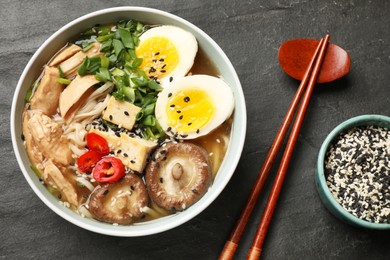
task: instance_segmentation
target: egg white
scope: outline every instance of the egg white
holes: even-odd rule
[[[196,39],[193,34],[178,27],[167,25],[152,28],[148,30],[140,36],[140,42],[137,48],[138,48],[147,40],[151,38],[160,37],[166,38],[175,46],[178,53],[179,59],[178,63],[174,69],[169,73],[165,73],[157,77],[157,81],[164,87],[168,85],[172,82],[179,78],[184,77],[189,71],[193,65],[196,54],[198,50],[198,45]],[[139,58],[151,58],[149,57],[141,57]],[[158,57],[156,62],[158,62],[160,57]],[[147,75],[149,73],[146,71]],[[158,49],[158,46],[155,47]]]
[[[193,139],[207,134],[216,128],[229,118],[234,109],[234,97],[231,89],[222,79],[207,75],[193,75],[184,77],[173,82],[161,92],[159,93],[155,109],[155,116],[161,126],[169,136],[174,136],[178,139]],[[166,111],[169,104],[169,99],[175,97],[176,94],[184,89],[188,89],[189,88],[197,88],[207,93],[214,108],[214,112],[209,121],[202,127],[193,131],[187,132],[179,131],[173,126],[169,125],[169,119]]]

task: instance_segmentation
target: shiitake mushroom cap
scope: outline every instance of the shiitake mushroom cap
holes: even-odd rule
[[[104,222],[122,224],[129,224],[144,217],[143,208],[149,206],[149,196],[145,185],[142,179],[138,175],[131,173],[126,175],[123,179],[115,183],[104,184],[92,193],[88,204],[90,213],[96,219]]]
[[[176,143],[172,142],[166,144],[155,151],[152,156],[152,160],[147,164],[146,169],[145,177],[147,189],[150,197],[158,206],[171,211],[181,211],[189,207],[201,198],[208,189],[211,183],[212,176],[211,169],[207,152],[200,146],[188,142]]]

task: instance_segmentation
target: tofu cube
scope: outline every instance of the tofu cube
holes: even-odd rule
[[[110,122],[127,129],[131,130],[135,124],[136,116],[141,109],[141,108],[134,105],[130,103],[125,101],[117,100],[115,97],[111,96],[106,109],[103,113],[103,119]]]
[[[109,145],[111,151],[115,152],[112,156],[118,157],[124,165],[134,171],[143,172],[146,165],[147,159],[153,149],[157,146],[156,142],[145,140],[141,138],[137,137],[131,137],[125,133],[121,133],[120,137],[116,136],[114,132],[105,132],[95,129],[94,129],[89,132],[93,132],[105,138]]]
[[[144,170],[146,163],[151,151],[157,146],[156,142],[145,140],[141,138],[137,137],[131,137],[126,134],[121,133],[120,137],[121,143],[120,148],[121,146],[121,153],[117,155],[122,161],[126,166],[135,171],[140,172]]]

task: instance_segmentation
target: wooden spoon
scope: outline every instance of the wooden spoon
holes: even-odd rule
[[[280,65],[285,72],[294,79],[302,80],[319,43],[319,40],[309,39],[295,39],[284,42],[280,47],[278,56]],[[349,72],[350,66],[350,56],[345,50],[338,46],[330,43],[328,46],[324,60],[321,69],[320,73],[317,79],[317,83],[324,83],[333,81],[344,76]]]
[[[309,81],[311,71],[310,67],[313,67],[317,54],[320,49],[320,40],[304,39],[286,41],[280,48],[279,53],[279,58],[280,64],[284,71],[292,77],[302,81],[292,101],[264,162],[245,205],[237,222],[219,257],[220,260],[228,260],[232,259],[237,248],[240,239],[258,198],[265,184],[267,178],[289,128],[296,111],[301,98],[306,89],[306,86]],[[329,43],[322,64],[321,69],[317,78],[316,82],[329,82],[340,78],[344,76],[349,72],[350,64],[350,58],[348,53],[344,50],[336,45]]]

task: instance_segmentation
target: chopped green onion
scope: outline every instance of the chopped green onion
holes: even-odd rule
[[[112,43],[115,53],[115,54],[118,58],[119,56],[124,48],[124,47],[123,43],[119,40],[117,39],[113,39]]]
[[[58,78],[57,77],[56,82],[60,84],[69,85],[71,82],[71,80],[64,78]]]
[[[58,68],[61,78],[66,78],[66,77],[60,66],[58,66]]]
[[[137,46],[138,46],[140,41],[139,37],[135,36],[131,37],[133,38],[134,45]]]
[[[32,88],[30,88],[27,92],[25,97],[25,101],[28,102],[30,102],[32,95]]]
[[[103,67],[100,67],[99,72],[98,72],[95,74],[95,78],[100,81],[103,82],[111,81],[111,75],[108,69]]]
[[[137,113],[136,117],[136,121],[139,121],[141,118],[142,120],[142,118],[144,114],[142,110],[141,111]]]
[[[81,76],[83,76],[87,74],[92,74],[97,71],[98,71],[101,65],[101,61],[100,56],[96,56],[89,58],[90,57],[85,57],[83,62],[78,69],[78,74]]]
[[[110,63],[110,59],[108,57],[102,56],[99,58],[101,59],[100,64],[101,62],[101,67],[105,68],[109,68]]]
[[[90,42],[87,46],[82,49],[83,52],[85,52],[92,48],[93,46],[92,42],[91,44]]]
[[[101,52],[109,52],[111,48],[112,44],[112,40],[110,39],[108,40],[103,42],[100,49]]]
[[[110,34],[102,36],[97,37],[96,40],[101,43],[102,43],[108,40],[113,39],[115,35],[113,34],[114,33]]]
[[[123,70],[116,68],[111,72],[113,76],[124,76],[125,74],[125,72]]]
[[[143,24],[142,24],[138,22],[137,23],[136,31],[141,32],[143,31],[143,26],[144,28]]]
[[[130,49],[134,48],[134,44],[133,39],[129,30],[124,28],[118,28],[119,34],[121,39],[124,46],[125,47]]]
[[[156,91],[161,91],[163,88],[159,84],[152,80],[149,80],[147,84],[148,88],[149,88]]]
[[[133,82],[134,83],[138,86],[140,87],[145,86],[148,84],[148,80],[142,77],[137,77],[135,78],[131,78],[131,79]]]
[[[133,88],[127,87],[123,87],[123,92],[124,94],[128,99],[132,104],[135,100],[135,92]]]

